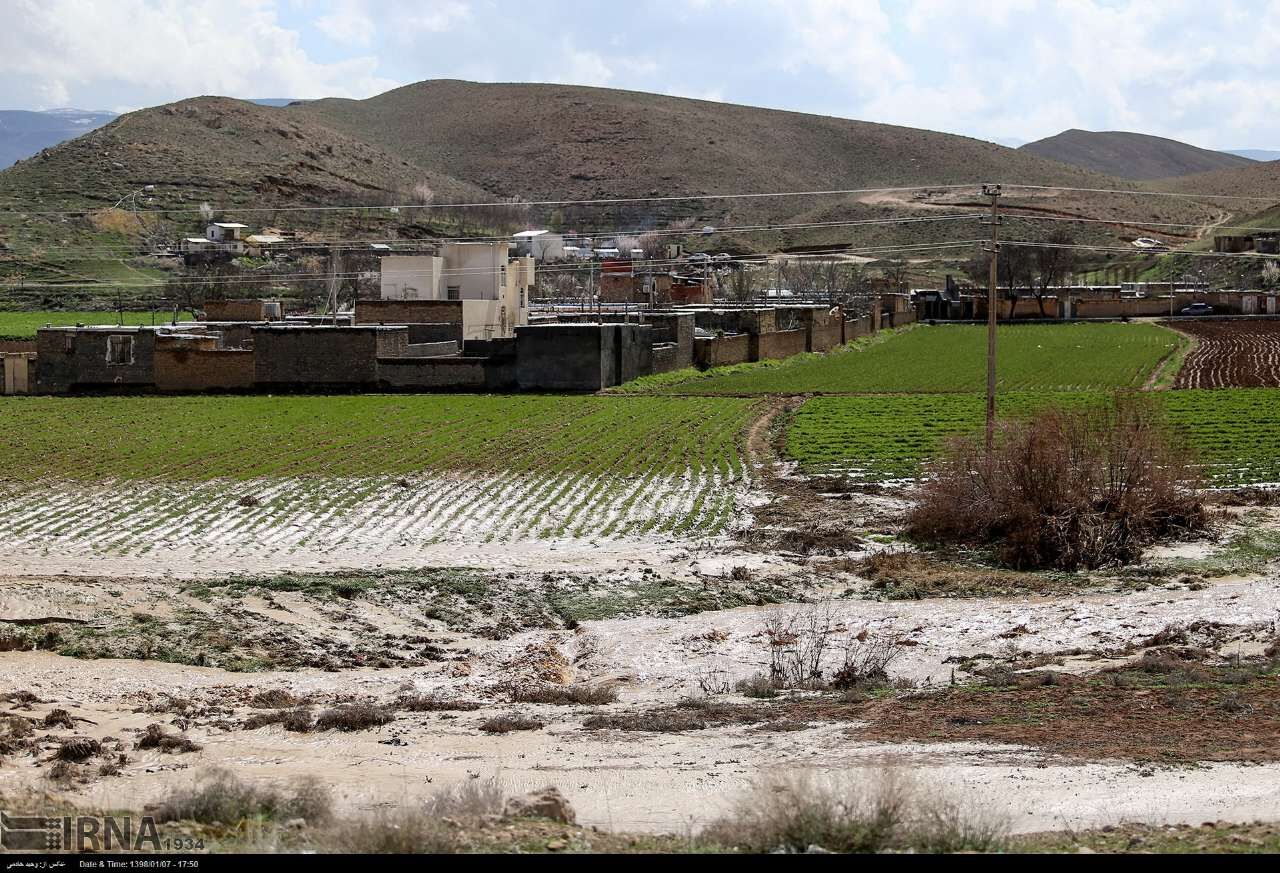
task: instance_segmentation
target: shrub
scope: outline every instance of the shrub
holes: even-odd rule
[[[281,709],[298,707],[306,702],[285,689],[270,689],[265,691],[259,692],[252,697],[249,702],[250,707],[264,709]]]
[[[395,705],[397,709],[410,712],[463,711],[473,711],[481,708],[482,704],[477,701],[447,698],[434,693],[430,694],[406,694],[397,699]]]
[[[1208,516],[1196,489],[1199,477],[1186,454],[1171,443],[1150,400],[1118,394],[1110,405],[1077,410],[1047,409],[1026,422],[1002,422],[993,451],[987,452],[981,438],[953,439],[933,466],[908,517],[907,535],[922,541],[994,548],[998,560],[1017,569],[1062,569],[1093,568],[1134,562],[1151,542],[1207,528]]]
[[[91,738],[78,736],[68,738],[61,741],[53,756],[59,761],[81,763],[101,753],[101,746],[99,742]]]
[[[158,804],[154,814],[158,822],[188,820],[204,823],[234,824],[243,820],[262,819],[284,820],[302,817],[309,823],[323,822],[330,817],[332,804],[328,788],[315,777],[306,777],[295,782],[291,791],[286,792],[275,786],[258,786],[243,781],[226,770],[216,769],[202,774],[194,785],[177,788]]]
[[[279,724],[287,731],[302,733],[306,733],[313,729],[313,720],[309,710],[300,708],[291,710],[276,710],[268,712],[255,713],[246,720],[243,726],[244,730],[252,730],[271,725]]]
[[[157,749],[164,753],[182,753],[199,751],[202,747],[185,736],[167,733],[157,724],[151,724],[145,728],[135,745],[135,749]]]
[[[545,726],[543,722],[516,714],[507,714],[492,717],[481,723],[479,727],[481,731],[493,734],[503,734],[515,731],[527,731],[538,730]]]
[[[316,719],[315,726],[317,730],[335,730],[351,732],[384,726],[394,720],[394,713],[386,707],[370,703],[354,703],[337,706],[322,712]]]
[[[704,830],[698,839],[705,844],[754,852],[805,852],[813,847],[836,852],[922,851],[945,852],[990,850],[1000,848],[1003,826],[981,820],[948,802],[925,799],[892,769],[886,769],[869,784],[819,784],[807,776],[774,777],[758,783],[736,803],[729,814]]]
[[[532,703],[562,705],[601,705],[615,703],[619,695],[615,687],[602,685],[591,686],[583,685],[571,685],[567,686],[541,684],[527,687],[511,687],[508,692],[513,703]]]
[[[467,781],[435,793],[420,806],[402,808],[370,817],[347,821],[328,831],[321,844],[326,850],[348,854],[368,854],[455,853],[465,850],[463,826],[475,826],[502,813],[504,794],[497,779]]]
[[[769,678],[775,687],[844,690],[889,684],[887,668],[903,649],[893,632],[874,636],[865,630],[855,633],[836,622],[829,608],[812,608],[805,610],[777,610],[764,621],[764,634],[770,657]],[[835,666],[829,678],[823,671]]]
[[[756,674],[756,675],[738,682],[735,687],[738,692],[749,698],[764,699],[775,698],[778,694],[778,689],[774,681],[768,676],[764,674]]]

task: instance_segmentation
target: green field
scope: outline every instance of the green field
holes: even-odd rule
[[[840,471],[868,481],[918,476],[923,463],[951,435],[977,432],[983,421],[984,399],[976,394],[825,397],[809,400],[796,414],[786,436],[787,454],[809,473]],[[1280,481],[1280,444],[1273,437],[1280,429],[1280,391],[1266,389],[1160,391],[1149,395],[1158,403],[1171,430],[1184,439],[1216,484],[1227,485]],[[1107,401],[1104,393],[1011,393],[1000,398],[1001,415],[1021,416],[1049,404],[1072,405]]]
[[[88,324],[116,324],[120,322],[120,313],[112,311],[0,311],[0,337],[19,338],[34,338],[38,329],[49,324],[56,326],[71,326],[79,323]],[[166,324],[172,317],[172,310],[153,313],[142,311],[124,311],[123,322],[128,325]]]
[[[49,477],[84,480],[159,478],[178,482],[271,477],[395,476],[427,471],[607,473],[620,478],[695,472],[735,477],[745,473],[738,443],[755,407],[750,401],[730,398],[426,395],[0,398],[0,465],[10,479],[33,480]]]
[[[948,393],[984,391],[986,375],[986,328],[980,325],[920,326],[824,355],[807,355],[780,362],[744,365],[701,373],[691,371],[652,380],[648,385],[655,393],[751,394],[862,393]],[[1156,324],[1082,323],[1078,324],[1001,326],[998,335],[998,388],[1002,391],[1085,391],[1143,387],[1160,362],[1186,342],[1182,336]]]

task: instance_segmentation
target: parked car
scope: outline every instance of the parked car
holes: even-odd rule
[[[1180,314],[1186,316],[1211,315],[1214,311],[1212,306],[1206,303],[1199,302],[1186,306],[1180,310]]]

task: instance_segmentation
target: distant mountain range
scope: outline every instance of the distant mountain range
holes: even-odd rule
[[[20,160],[33,156],[41,151],[105,125],[117,117],[117,113],[105,111],[87,111],[69,108],[38,111],[18,110],[0,110],[0,170],[8,167]],[[264,106],[283,107],[299,101],[289,98],[263,98],[249,101]]]
[[[1020,150],[1071,165],[1118,177],[1137,181],[1175,177],[1247,166],[1256,161],[1252,156],[1205,149],[1174,140],[1137,133],[1112,131],[1098,132],[1074,129],[1021,146]]]
[[[85,111],[74,109],[56,109],[47,111],[0,110],[0,168],[11,166],[14,162],[31,156],[45,149],[105,125],[116,117],[115,113],[100,111]]]
[[[1227,150],[1228,153],[1248,158],[1255,161],[1266,162],[1280,160],[1280,151],[1274,150],[1252,149],[1239,149],[1235,150]]]

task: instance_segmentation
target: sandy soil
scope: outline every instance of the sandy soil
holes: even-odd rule
[[[764,622],[771,617],[821,616],[842,640],[861,634],[897,640],[903,652],[889,672],[896,682],[935,687],[970,679],[984,664],[1052,664],[1061,672],[1084,673],[1124,662],[1169,626],[1194,627],[1193,642],[1214,657],[1255,656],[1277,635],[1280,583],[1273,573],[1049,596],[891,601],[868,600],[847,572],[818,573],[818,565],[881,547],[866,533],[890,527],[902,500],[889,494],[823,501],[785,482],[778,502],[758,509],[758,534],[739,544],[717,538],[489,538],[480,522],[436,542],[401,537],[417,516],[396,515],[389,495],[337,524],[348,532],[335,541],[254,532],[253,507],[190,509],[198,523],[178,524],[149,552],[132,548],[143,534],[117,519],[92,536],[64,537],[87,524],[88,505],[73,499],[0,549],[0,630],[37,647],[51,629],[65,641],[83,635],[139,653],[128,659],[85,660],[28,649],[0,651],[0,695],[28,691],[39,700],[0,702],[0,712],[37,720],[33,744],[0,760],[0,793],[31,787],[54,790],[85,805],[140,808],[213,765],[257,781],[317,775],[333,787],[341,807],[363,810],[408,802],[454,782],[497,775],[511,793],[554,783],[570,798],[584,823],[623,830],[682,831],[706,822],[768,770],[811,770],[824,779],[901,765],[929,786],[1008,819],[1016,832],[1145,822],[1280,819],[1280,765],[1242,762],[1161,767],[1130,760],[1076,760],[1033,748],[972,743],[868,742],[848,718],[783,725],[760,720],[671,733],[583,729],[589,715],[646,712],[762,672],[770,659]],[[244,730],[254,692],[282,688],[309,699],[316,711],[355,699],[391,704],[406,692],[437,692],[482,703],[473,712],[399,712],[390,725],[353,733],[289,733],[278,725]],[[433,566],[444,569],[349,594],[221,584],[227,573]],[[129,759],[118,775],[98,775],[96,758],[63,781],[50,780],[52,753],[72,734],[116,741]],[[614,685],[621,697],[610,705],[510,704],[506,686],[539,681]],[[267,658],[245,672],[175,663],[203,646],[216,655],[247,646]],[[132,748],[139,733],[151,723],[190,737],[202,750],[175,755]],[[564,606],[641,594],[618,618],[572,620]],[[726,597],[765,587],[814,602],[718,609]],[[479,730],[486,718],[515,711],[546,722],[540,730],[491,735]],[[1201,544],[1165,549],[1163,559],[1202,560],[1214,549]],[[43,726],[41,718],[65,708],[75,726]],[[727,691],[716,697],[743,706],[758,705]]]

